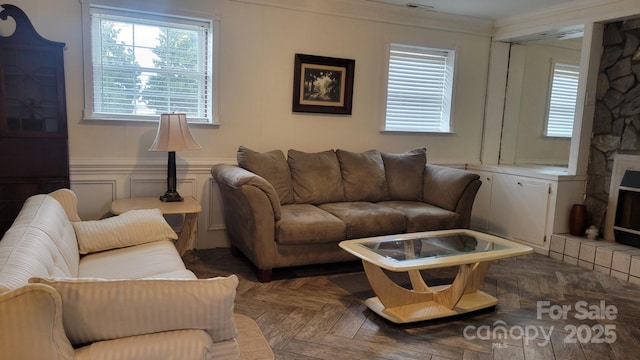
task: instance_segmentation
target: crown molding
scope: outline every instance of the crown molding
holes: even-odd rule
[[[589,23],[608,22],[636,16],[640,16],[640,2],[636,0],[575,0],[575,1],[556,6],[549,7],[524,14],[495,20],[493,36],[496,41],[504,41],[522,36],[551,31],[561,31],[565,28],[569,28]]]
[[[230,0],[235,2],[286,9],[296,11],[335,16],[359,20],[371,21],[406,26],[411,26],[428,29],[439,30],[490,37],[493,29],[493,22],[489,20],[473,17],[403,7],[364,0],[321,0],[316,1],[286,0]]]

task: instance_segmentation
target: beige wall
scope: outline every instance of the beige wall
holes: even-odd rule
[[[305,151],[316,151],[334,148],[361,150],[376,148],[388,151],[402,151],[421,146],[427,146],[430,161],[460,164],[479,161],[487,68],[489,53],[489,25],[485,34],[469,34],[396,24],[397,19],[385,22],[385,14],[380,12],[371,19],[331,15],[334,9],[324,10],[323,4],[341,4],[335,1],[318,1],[316,10],[298,10],[291,7],[291,1],[269,1],[283,6],[264,6],[249,2],[200,0],[174,1],[149,1],[122,2],[149,11],[164,12],[176,8],[196,16],[211,16],[218,13],[220,20],[220,126],[195,126],[194,133],[205,149],[199,151],[178,153],[179,160],[234,160],[237,146],[242,145],[261,150],[296,148]],[[165,154],[147,152],[156,132],[156,124],[82,121],[83,97],[83,82],[81,5],[79,0],[15,0],[14,4],[23,9],[44,37],[66,43],[65,60],[71,163],[83,160],[127,160],[164,159]],[[427,46],[457,49],[457,65],[453,127],[456,134],[438,135],[394,135],[379,133],[383,119],[385,44],[390,41]],[[295,53],[356,59],[353,116],[337,116],[291,113],[293,65]],[[351,8],[345,6],[343,11],[348,14]]]
[[[211,165],[220,162],[234,162],[238,146],[243,145],[262,151],[293,148],[310,152],[336,148],[358,151],[375,148],[387,151],[401,151],[427,146],[429,162],[458,165],[479,161],[482,137],[484,105],[490,42],[491,22],[383,6],[374,2],[331,0],[303,1],[295,0],[109,0],[116,4],[154,12],[178,12],[196,17],[219,17],[219,106],[220,126],[192,126],[193,134],[203,146],[202,150],[177,153],[178,191],[184,196],[193,196],[200,200],[204,210],[199,217],[196,248],[226,246],[227,242],[218,190],[209,173]],[[83,57],[81,5],[80,0],[14,0],[14,4],[26,12],[37,30],[45,38],[66,43],[65,70],[71,169],[71,187],[79,196],[79,213],[83,219],[97,219],[109,214],[111,200],[128,197],[156,197],[166,189],[166,154],[146,151],[154,139],[157,124],[151,123],[83,120]],[[456,49],[456,70],[452,134],[382,134],[386,48],[387,42],[393,42]],[[295,113],[291,111],[294,53],[356,59],[352,116],[339,116]],[[7,22],[0,22],[0,33],[8,34]],[[176,229],[180,228],[180,218],[170,218]]]
[[[509,74],[505,102],[505,107],[503,129],[503,136],[500,163],[506,165],[529,165],[534,164],[568,166],[570,138],[550,138],[544,136],[553,63],[555,61],[576,65],[580,64],[580,49],[564,48],[561,43],[554,46],[540,44],[512,45],[510,53]]]

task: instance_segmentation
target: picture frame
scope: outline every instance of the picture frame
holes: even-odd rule
[[[351,115],[352,111],[352,106],[355,60],[302,54],[295,54],[294,70],[293,101],[292,112],[321,113]]]

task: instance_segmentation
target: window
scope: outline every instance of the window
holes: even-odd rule
[[[209,21],[130,11],[92,5],[89,9],[90,43],[90,64],[85,64],[85,118],[119,120],[158,120],[159,114],[171,112],[186,113],[190,122],[217,123],[217,90],[215,86],[213,67],[213,23]]]
[[[549,137],[566,137],[570,138],[572,134],[575,112],[579,73],[579,66],[559,63],[553,63],[553,71],[549,101],[545,135]]]
[[[454,57],[454,51],[411,46],[395,44],[391,44],[389,54],[389,63],[386,106],[385,131],[418,132],[450,132],[450,115],[452,104],[452,100]]]

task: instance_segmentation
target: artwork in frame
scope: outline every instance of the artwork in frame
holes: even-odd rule
[[[293,112],[300,112],[342,114],[350,115],[352,111],[352,103],[354,76],[355,60],[300,54],[295,54],[293,96]]]

